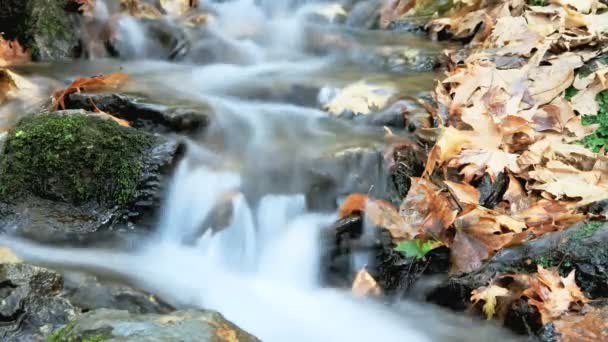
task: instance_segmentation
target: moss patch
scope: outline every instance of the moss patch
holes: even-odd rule
[[[10,201],[29,192],[44,198],[78,204],[93,200],[103,204],[114,204],[125,205],[132,201],[143,166],[142,157],[156,139],[154,136],[129,128],[123,127],[112,121],[94,115],[46,113],[24,118],[9,134],[4,153],[0,158],[0,199]]]

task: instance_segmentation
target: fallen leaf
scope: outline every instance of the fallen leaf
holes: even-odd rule
[[[468,204],[477,205],[479,204],[480,194],[478,190],[472,186],[466,183],[458,183],[450,181],[443,181],[448,187],[450,191],[456,200],[462,205]]]
[[[487,287],[481,287],[472,291],[470,300],[475,304],[482,300],[484,301],[483,309],[486,319],[490,320],[496,312],[497,301],[496,297],[502,297],[507,296],[511,293],[509,290],[503,287],[496,285],[491,285]]]
[[[129,77],[127,74],[118,72],[104,76],[99,76],[80,78],[77,79],[73,82],[65,89],[56,91],[53,95],[53,102],[56,110],[60,108],[65,110],[65,96],[75,92],[86,91],[104,91],[117,90],[125,84]]]
[[[379,296],[383,293],[381,289],[374,278],[370,275],[366,268],[364,268],[356,274],[351,290],[354,296],[359,297],[375,296]]]
[[[446,194],[429,181],[422,178],[411,178],[411,187],[406,197],[403,201],[400,206],[399,212],[404,219],[406,226],[409,226],[408,231],[412,233],[414,237],[419,234],[424,236],[441,240],[444,230],[448,228],[455,220],[457,212],[453,208]]]
[[[547,270],[539,265],[537,271],[537,276],[530,279],[530,288],[523,293],[529,298],[528,302],[540,311],[542,323],[546,324],[558,318],[568,312],[573,304],[583,304],[589,301],[582,292],[575,282],[575,270],[571,271],[566,278],[560,277],[558,270]]]
[[[591,342],[604,341],[608,340],[608,306],[603,306],[599,308],[591,307],[586,308],[580,313],[569,313],[562,315],[559,319],[551,321],[555,327],[557,333],[559,333],[561,342]]]
[[[323,106],[326,110],[335,115],[341,114],[345,111],[350,111],[356,114],[369,114],[373,111],[382,109],[387,105],[389,100],[395,93],[395,89],[370,84],[360,81],[346,87],[339,91],[331,101]]]

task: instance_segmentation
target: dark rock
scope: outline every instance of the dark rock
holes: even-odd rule
[[[200,133],[203,129],[209,125],[210,117],[210,108],[203,108],[179,106],[172,107],[160,104],[155,104],[148,101],[144,98],[129,95],[117,94],[100,94],[72,93],[66,97],[65,104],[67,109],[82,109],[93,111],[95,106],[105,112],[111,113],[117,117],[126,120],[131,123],[132,127],[145,129],[149,131],[162,133],[175,132],[193,134]]]
[[[1,0],[0,5],[0,32],[3,32],[6,39],[18,39],[24,47],[31,51],[33,59],[39,61],[45,61],[66,60],[77,56],[80,43],[79,39],[81,30],[80,16],[76,13],[68,13],[65,9],[69,0]]]
[[[142,315],[131,314],[126,311],[100,309],[85,314],[53,334],[49,339],[59,342],[92,340],[99,341],[110,339],[147,342],[162,341],[229,341],[251,342],[259,340],[236,326],[217,312],[192,310],[184,311],[177,311],[167,315],[150,314]]]
[[[0,264],[0,341],[44,341],[46,336],[75,317],[77,312],[67,299],[57,297],[62,287],[62,278],[60,274],[46,269],[24,264]]]
[[[24,118],[10,133],[4,152],[0,158],[0,195],[3,229],[12,230],[35,239],[45,241],[69,240],[105,228],[111,228],[118,224],[149,218],[160,202],[160,193],[164,177],[171,170],[178,152],[178,143],[165,138],[121,126],[109,119],[81,111],[65,111],[35,115]]]
[[[100,282],[96,277],[87,275],[71,273],[67,273],[64,277],[64,290],[62,295],[83,312],[87,312],[96,309],[106,308],[111,309],[125,310],[131,313],[137,314],[152,313],[165,314],[174,310],[172,307],[153,295],[135,289],[127,286],[112,283]]]
[[[503,173],[499,173],[494,181],[492,181],[490,175],[486,173],[481,179],[477,188],[480,193],[480,204],[485,207],[492,209],[501,201],[504,194],[508,186],[509,178]]]

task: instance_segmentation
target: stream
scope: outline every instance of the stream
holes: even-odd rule
[[[104,275],[114,274],[178,307],[191,307],[217,310],[236,324],[264,341],[469,341],[512,340],[511,336],[494,326],[426,304],[408,301],[386,306],[371,299],[354,298],[348,290],[325,288],[320,280],[320,257],[323,252],[318,235],[338,218],[335,211],[312,211],[304,192],[311,181],[302,169],[307,162],[357,148],[382,148],[385,132],[381,126],[362,125],[352,121],[334,119],[317,105],[325,94],[360,80],[392,87],[402,94],[413,95],[432,88],[439,73],[387,63],[374,63],[378,52],[415,49],[421,54],[438,55],[443,47],[415,34],[381,31],[368,31],[306,20],[319,4],[313,1],[239,0],[205,3],[217,16],[209,25],[208,35],[220,40],[230,47],[224,56],[219,50],[209,63],[161,61],[136,21],[121,22],[120,27],[134,53],[131,60],[98,59],[86,62],[31,65],[16,70],[27,76],[37,77],[51,85],[65,83],[77,76],[123,71],[132,77],[124,92],[145,97],[163,105],[203,108],[211,112],[211,124],[202,135],[183,138],[188,149],[174,173],[154,232],[125,251],[41,246],[17,239],[8,239],[8,245],[27,261]],[[226,227],[215,227],[206,220],[220,202],[231,203],[231,216]],[[310,44],[326,33],[347,43],[348,48],[326,46],[324,51],[311,51]],[[365,192],[358,179],[344,175],[344,187]],[[105,11],[112,11],[112,1],[107,1]],[[356,261],[361,268],[367,263],[364,259]]]

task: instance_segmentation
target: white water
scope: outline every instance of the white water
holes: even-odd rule
[[[322,288],[319,279],[320,246],[318,236],[320,230],[334,222],[337,215],[308,212],[303,195],[285,195],[267,194],[253,207],[240,190],[248,174],[242,171],[261,162],[270,163],[285,156],[277,154],[277,130],[287,131],[285,142],[302,151],[318,139],[332,134],[321,129],[318,122],[325,114],[315,109],[283,103],[272,103],[240,99],[235,93],[272,83],[274,74],[303,74],[319,70],[329,62],[325,59],[306,55],[302,42],[304,31],[301,24],[310,4],[296,11],[289,5],[297,1],[263,0],[258,7],[253,0],[241,0],[213,5],[219,16],[210,30],[246,56],[243,64],[218,64],[192,66],[190,70],[160,75],[167,92],[180,94],[192,99],[204,100],[215,110],[218,128],[225,132],[229,155],[218,154],[195,142],[175,172],[156,232],[134,250],[127,252],[49,248],[7,238],[5,243],[28,261],[62,267],[121,275],[136,285],[180,307],[193,307],[217,310],[241,327],[265,341],[323,342],[344,341],[430,341],[458,335],[462,341],[469,340],[466,328],[452,327],[442,321],[443,313],[409,305],[405,314],[367,300],[353,298],[349,292]],[[229,226],[215,234],[210,226],[201,237],[195,234],[217,204],[227,198],[231,201],[233,211]],[[142,57],[147,41],[136,21],[127,19],[119,24],[137,55]],[[225,166],[230,158],[239,158],[238,166]],[[232,126],[247,125],[249,136]],[[439,330],[433,325],[444,325]]]

